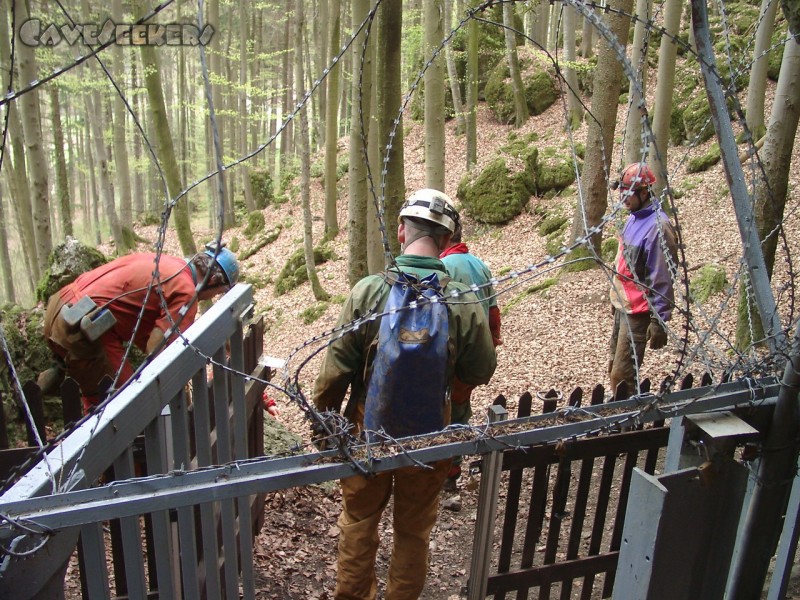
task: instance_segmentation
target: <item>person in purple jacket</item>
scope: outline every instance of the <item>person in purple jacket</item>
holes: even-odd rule
[[[620,236],[610,294],[614,318],[608,369],[612,393],[617,400],[617,387],[623,381],[627,383],[627,392],[631,394],[637,391],[636,375],[641,367],[648,339],[650,348],[655,350],[664,347],[667,342],[666,322],[670,320],[674,306],[673,278],[669,268],[667,252],[671,255],[673,266],[677,255],[676,235],[668,217],[661,209],[658,200],[652,195],[651,186],[656,180],[652,170],[644,163],[632,163],[623,170],[619,183],[622,202],[630,213]]]

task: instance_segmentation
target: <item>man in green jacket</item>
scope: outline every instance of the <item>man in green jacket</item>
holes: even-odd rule
[[[373,600],[377,592],[375,561],[379,542],[378,527],[383,512],[394,492],[393,547],[385,596],[386,600],[410,600],[418,598],[424,586],[428,565],[429,537],[438,513],[439,496],[452,461],[444,460],[425,467],[405,467],[371,477],[355,476],[341,480],[343,509],[338,522],[340,533],[335,598]],[[456,213],[450,198],[438,190],[423,189],[412,194],[402,206],[399,217],[398,237],[404,253],[396,259],[398,269],[419,278],[435,273],[444,283],[444,297],[457,290],[459,297],[447,302],[449,346],[445,377],[449,387],[456,376],[467,385],[487,384],[495,369],[496,357],[486,312],[466,285],[450,280],[438,255],[446,249],[455,228]],[[346,416],[361,429],[374,357],[381,322],[377,318],[335,340],[327,350],[314,389],[314,404],[318,410],[340,410],[349,387],[351,395]],[[375,310],[381,313],[391,289],[391,278],[384,273],[365,277],[353,288],[337,323],[344,325]],[[444,424],[450,422],[449,388],[441,398]],[[404,399],[399,393],[396,401],[402,406]]]

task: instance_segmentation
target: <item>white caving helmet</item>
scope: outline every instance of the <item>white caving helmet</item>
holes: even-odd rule
[[[425,220],[436,226],[444,227],[452,234],[456,229],[459,222],[459,215],[454,207],[454,203],[448,195],[438,190],[425,188],[418,190],[409,196],[403,204],[399,212],[398,221],[402,222],[403,218],[407,217]]]

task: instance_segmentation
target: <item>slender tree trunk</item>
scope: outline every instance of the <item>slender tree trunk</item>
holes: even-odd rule
[[[94,152],[92,148],[91,135],[91,126],[87,120],[86,124],[85,137],[86,155],[88,159],[90,194],[87,194],[87,203],[86,208],[87,222],[91,220],[92,224],[92,228],[87,232],[91,235],[93,229],[94,234],[95,244],[98,245],[102,242],[101,227],[99,209],[101,201],[98,189],[95,168]],[[88,94],[86,100],[87,105],[91,100]]]
[[[92,135],[95,157],[95,164],[98,170],[98,176],[101,202],[109,223],[112,237],[118,250],[124,249],[123,236],[116,210],[114,192],[109,167],[109,159],[103,137],[102,122],[105,120],[96,118],[96,115],[102,113],[102,100],[99,91],[95,90],[86,97],[87,117],[91,124]]]
[[[222,48],[220,31],[223,31],[221,25],[219,0],[208,0],[208,21],[215,29],[217,33],[212,39],[207,49],[209,57],[209,70],[212,77],[216,77],[221,81],[224,77],[222,62]],[[222,186],[212,185],[218,206],[224,206],[224,220],[223,227],[228,228],[234,224],[235,215],[233,205],[232,195],[227,192],[226,179],[220,173],[217,177],[222,177]],[[224,120],[221,114],[224,109],[224,101],[221,82],[212,83],[212,100],[217,116],[216,121],[221,155],[224,156],[225,148],[225,133]],[[214,162],[214,171],[217,166]],[[221,191],[222,197],[218,197]]]
[[[140,47],[145,76],[145,84],[150,105],[149,109],[152,117],[154,134],[156,142],[156,153],[161,164],[167,181],[168,193],[171,201],[178,196],[182,189],[179,166],[176,158],[162,89],[162,85],[156,50],[153,46],[145,45]],[[197,249],[191,229],[188,198],[184,196],[173,208],[173,213],[175,226],[182,252],[185,256],[191,256],[196,253]]]
[[[132,189],[128,161],[128,149],[126,143],[126,110],[123,99],[118,94],[114,94],[114,125],[113,130],[114,162],[116,173],[117,187],[119,191],[120,213],[121,226],[131,229],[133,224],[132,197]],[[122,45],[114,44],[113,49],[113,73],[119,84],[124,87],[124,57]],[[122,0],[112,0],[112,15],[115,22],[119,23],[123,22]]]
[[[618,62],[616,52],[605,41],[601,44],[593,83],[592,112],[596,119],[589,119],[586,146],[586,152],[580,185],[582,202],[577,203],[573,219],[571,238],[572,242],[586,235],[589,229],[599,224],[606,210],[608,203],[608,177],[613,149],[613,138],[617,115],[622,76],[622,65]],[[623,47],[627,45],[630,18],[609,13],[607,19],[612,32]],[[631,13],[633,0],[609,0],[609,7],[625,13]],[[592,240],[595,250],[600,251],[601,235],[593,235]]]
[[[249,14],[249,0],[242,0],[240,4],[241,12],[239,16],[240,24],[240,49],[239,82],[240,88],[239,97],[240,143],[240,156],[246,156],[250,150],[248,143],[248,120],[251,113],[248,107],[248,83],[247,79],[248,57],[247,49],[250,38],[247,24],[249,19],[244,16]],[[246,161],[240,165],[245,202],[248,212],[256,209],[250,178],[250,170]]]
[[[285,29],[285,52],[283,58],[283,74],[285,83],[284,88],[282,118],[284,118],[290,114],[294,106],[293,98],[292,71],[294,61],[290,55],[291,41],[291,22],[292,0],[286,0],[287,5]],[[294,153],[294,143],[293,122],[289,121],[283,131],[282,136],[281,152],[283,160],[287,159],[290,155]]]
[[[24,136],[15,102],[5,108],[9,111],[9,152],[11,161],[7,155],[4,168],[10,170],[7,178],[11,195],[10,205],[15,218],[22,246],[22,254],[26,263],[23,269],[30,290],[36,285],[34,275],[38,267],[37,252],[34,239],[32,214],[24,149]],[[5,75],[11,74],[10,55],[10,34],[8,21],[4,10],[0,23],[0,63],[2,69],[4,90],[10,87]]]
[[[384,224],[387,230],[387,236],[392,253],[396,255],[400,253],[400,245],[391,228],[396,222],[405,196],[404,157],[402,116],[398,116],[402,100],[401,92],[402,0],[385,0],[380,17],[377,66],[383,77],[383,84],[377,87],[377,109],[379,124],[380,151],[383,159],[389,158],[381,163],[386,170],[384,191],[385,207]],[[442,108],[441,135],[443,140],[444,136],[443,105]],[[443,103],[443,79],[438,83]],[[443,163],[441,167],[442,175],[440,189],[444,189]],[[395,119],[400,119],[399,124],[394,126]],[[426,99],[430,88],[426,87]],[[388,138],[394,130],[394,138]],[[441,67],[441,59],[437,60]]]
[[[564,51],[567,65],[564,70],[568,101],[568,119],[569,127],[574,130],[578,128],[583,119],[583,108],[578,93],[578,83],[577,74],[573,65],[576,61],[576,36],[577,16],[576,9],[569,5],[564,5],[564,18],[563,22],[564,38]]]
[[[2,273],[3,287],[2,303],[16,303],[16,293],[14,285],[15,274],[12,269],[12,265],[10,257],[10,248],[8,242],[9,239],[6,225],[7,221],[6,217],[4,204],[5,200],[2,193],[3,187],[4,186],[0,185],[0,273]],[[0,18],[5,19],[5,15],[0,15]]]
[[[425,165],[426,187],[444,191],[445,180],[444,107],[444,67],[441,57],[436,57],[425,71],[424,80]],[[428,60],[438,48],[443,38],[443,29],[442,0],[427,0],[424,4],[425,8],[424,17],[424,57]]]
[[[558,35],[561,29],[559,26],[563,5],[555,4],[551,8],[549,13],[550,15],[550,20],[547,41],[547,47],[549,52],[554,53],[558,45]]]
[[[529,116],[524,87],[522,80],[516,46],[516,35],[514,29],[514,5],[511,3],[504,3],[503,8],[504,34],[506,49],[506,57],[509,68],[515,109],[515,128],[522,127],[527,120]]]
[[[304,235],[304,251],[307,273],[314,297],[317,301],[326,300],[330,297],[322,287],[317,276],[314,258],[311,209],[310,204],[310,153],[307,118],[308,106],[306,105],[299,113],[298,149],[300,154],[301,170],[300,178],[301,196],[303,211]],[[303,4],[304,0],[296,0],[295,7],[295,52],[296,56],[295,75],[295,85],[297,90],[302,90],[304,86],[303,51],[304,42],[303,35],[304,19]]]
[[[471,170],[477,162],[477,126],[479,59],[478,47],[479,41],[479,32],[477,20],[471,19],[467,27],[467,76],[466,97],[467,103],[466,110],[466,164],[467,170]],[[470,7],[474,8],[479,0],[472,0]]]
[[[625,153],[624,163],[629,164],[643,160],[642,119],[642,97],[637,90],[635,85],[631,81],[630,90],[630,109],[627,114],[626,131],[624,139],[625,146],[624,155]],[[634,27],[634,35],[631,53],[631,63],[639,75],[639,82],[642,92],[646,91],[648,69],[645,44],[647,33],[646,26],[650,19],[651,13],[651,0],[636,0],[636,15],[638,19]]]
[[[580,52],[581,56],[588,59],[593,56],[594,36],[594,27],[589,19],[584,19],[582,33],[581,50]]]
[[[537,33],[536,38],[542,49],[547,49],[548,32],[549,28],[551,7],[549,1],[550,0],[539,0],[537,9],[536,20],[536,29]]]
[[[768,60],[766,53],[770,46],[778,3],[778,0],[762,0],[759,24],[756,34],[755,44],[753,52],[754,59],[751,68],[746,105],[746,122],[755,142],[765,134],[764,111],[765,91],[767,74]]]
[[[326,87],[328,91],[325,120],[325,137],[326,141],[325,160],[325,208],[324,212],[325,232],[327,238],[333,238],[338,234],[339,230],[337,219],[337,180],[336,176],[337,166],[338,132],[338,104],[341,67],[337,64],[332,67],[326,79],[327,83]],[[330,56],[336,55],[340,46],[340,0],[331,0],[330,7],[329,50]]]
[[[35,272],[37,278],[47,268],[49,255],[52,247],[48,174],[48,163],[44,151],[42,134],[39,95],[37,90],[32,90],[18,100],[21,110],[26,151],[25,153],[28,164],[29,185],[32,193],[31,204],[37,263]],[[39,78],[33,48],[23,44],[16,44],[19,75],[24,86]],[[21,0],[14,0],[18,22],[22,22],[29,18],[25,2]]]
[[[671,117],[675,75],[675,66],[677,51],[677,46],[671,40],[671,36],[676,36],[679,28],[683,3],[679,0],[666,0],[665,4],[664,23],[665,34],[662,35],[659,53],[655,107],[654,105],[653,130],[654,141],[651,145],[649,161],[657,180],[653,187],[653,192],[659,196],[666,185],[665,175],[667,164],[669,137],[669,129]]]
[[[370,125],[371,109],[369,92],[362,94],[362,83],[364,91],[372,88],[374,36],[370,36],[362,72],[361,49],[366,35],[362,32],[357,39],[354,46],[356,50],[353,54],[353,75],[351,85],[351,94],[353,110],[350,127],[349,162],[348,237],[349,260],[348,267],[348,280],[351,287],[368,274],[367,253],[367,218],[368,192],[366,150],[364,142],[367,138]],[[368,13],[368,0],[352,0],[351,30],[355,31]]]
[[[142,156],[142,149],[141,132],[137,129],[133,132],[132,141],[134,164],[134,168],[132,180],[132,194],[134,215],[134,219],[138,219],[142,217],[146,211],[144,187],[140,163]],[[139,91],[139,86],[136,56],[132,54],[130,62],[131,64],[131,86],[133,90]],[[140,101],[134,99],[135,104]],[[143,115],[142,111],[136,114]]]
[[[338,47],[334,48],[331,44],[332,40],[329,27],[333,10],[329,5],[340,5],[340,0],[317,0],[318,15],[314,21],[315,39],[328,41],[328,44],[324,43],[316,44],[318,63],[316,71],[319,72],[328,67],[333,54],[338,53]],[[329,85],[320,85],[316,94],[319,111],[320,121],[324,121],[328,114],[327,103]],[[319,131],[319,143],[327,148],[326,126],[320,126]],[[336,19],[341,19],[340,14]]]
[[[445,54],[448,76],[453,103],[456,121],[456,134],[461,135],[465,133],[466,129],[465,111],[455,60],[452,44],[448,43],[445,48]],[[445,0],[444,5],[445,25],[448,30],[452,27],[452,0]]]
[[[375,198],[380,192],[380,169],[382,153],[378,120],[377,116],[371,116],[372,122],[369,128],[367,146],[368,161],[371,169],[370,191],[367,206],[367,250],[368,268],[370,275],[379,272],[385,268],[385,260],[383,243],[380,230]],[[364,93],[370,95],[370,106],[377,108],[373,111],[379,114],[377,89],[383,85],[383,74],[378,66],[377,51],[376,58],[373,65],[372,88],[364,88]],[[373,30],[373,34],[380,30],[376,23]]]
[[[56,187],[60,210],[61,220],[61,229],[64,236],[73,236],[72,210],[70,195],[70,185],[67,172],[65,153],[65,143],[61,118],[61,111],[59,99],[59,91],[57,85],[50,85],[49,90],[54,141],[54,150],[56,174]]]

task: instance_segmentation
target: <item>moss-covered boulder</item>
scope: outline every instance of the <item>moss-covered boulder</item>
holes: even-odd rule
[[[536,175],[535,180],[536,194],[540,196],[550,191],[561,191],[576,181],[575,164],[570,149],[561,149],[553,147],[545,147],[538,154],[538,159],[536,165]],[[577,166],[580,170],[580,160]]]
[[[268,171],[264,170],[251,170],[249,174],[256,208],[263,209],[273,202],[274,198],[274,189],[272,177]]]
[[[478,222],[496,224],[505,223],[521,213],[535,192],[535,178],[538,150],[534,144],[536,137],[534,133],[522,138],[510,135],[510,143],[498,150],[498,156],[481,169],[474,169],[463,177],[457,189],[457,196],[466,211]]]
[[[721,155],[719,146],[715,141],[706,153],[700,156],[690,159],[687,166],[687,173],[695,173],[705,171],[720,161]]]
[[[280,272],[275,283],[275,295],[282,295],[295,288],[304,282],[308,280],[304,251],[302,247],[296,250],[289,258]],[[332,250],[326,246],[321,246],[314,249],[314,260],[316,266],[334,258],[334,254]]]
[[[529,46],[518,47],[518,52],[521,74],[525,88],[524,92],[529,111],[533,115],[541,114],[555,102],[559,95],[559,91],[553,66],[546,54]],[[513,121],[515,112],[513,94],[509,69],[506,61],[501,61],[494,68],[487,83],[485,91],[486,100],[493,115],[502,123],[509,123]]]
[[[98,250],[84,244],[71,236],[67,236],[66,240],[54,248],[50,255],[48,268],[37,285],[36,294],[37,301],[46,302],[49,297],[64,286],[75,280],[80,274],[105,264],[109,260]]]
[[[2,325],[8,349],[19,382],[22,386],[29,381],[35,381],[39,373],[51,366],[51,352],[43,337],[43,325],[44,307],[39,305],[30,309],[25,309],[16,305],[8,305],[0,308],[0,324]],[[13,395],[8,394],[14,388],[8,369],[7,361],[3,359],[0,363],[0,388],[7,403],[7,412],[13,404]]]
[[[725,271],[719,264],[709,264],[701,267],[697,275],[693,277],[690,286],[690,293],[695,300],[702,303],[707,301],[711,296],[724,290],[728,284]]]
[[[265,226],[265,218],[263,213],[259,210],[256,210],[249,213],[247,217],[247,224],[243,231],[244,236],[248,239],[252,239],[256,234],[264,230]]]

